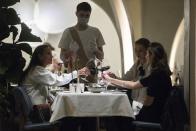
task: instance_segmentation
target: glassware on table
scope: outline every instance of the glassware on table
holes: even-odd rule
[[[96,83],[89,83],[88,86],[86,86],[89,92],[95,93],[99,93],[105,91],[105,87],[102,86]]]
[[[69,86],[69,90],[71,93],[75,93],[76,91],[77,83],[70,83]]]
[[[84,93],[84,83],[75,83],[77,84],[76,89],[76,93]]]
[[[84,83],[70,83],[69,86],[69,91],[72,93],[83,93],[84,91]]]
[[[108,89],[109,84],[110,86],[110,82],[106,81],[105,82],[105,86],[106,92]]]
[[[98,84],[99,86],[100,84],[100,86],[105,88],[105,91],[109,90],[107,89],[109,84],[111,83],[103,79],[101,79]]]

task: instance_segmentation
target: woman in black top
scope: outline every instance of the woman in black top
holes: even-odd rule
[[[147,59],[149,66],[150,70],[150,74],[148,76],[137,81],[127,81],[115,79],[110,77],[108,73],[103,74],[103,77],[112,84],[113,84],[124,87],[125,88],[131,89],[135,89],[145,87],[147,87],[147,95],[144,102],[144,105],[140,112],[136,117],[136,121],[137,120],[152,122],[160,122],[160,118],[164,105],[172,87],[171,80],[170,78],[171,72],[168,65],[167,56],[163,47],[160,43],[155,42],[154,41],[148,49],[147,54]]]

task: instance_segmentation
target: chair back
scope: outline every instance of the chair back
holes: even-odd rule
[[[184,99],[182,92],[182,88],[174,87],[171,92],[164,107],[163,115],[162,116],[161,127],[162,127],[164,131],[184,131],[184,125],[188,123],[189,120],[188,113]]]
[[[22,110],[22,111],[27,118],[28,118],[29,114],[32,112],[33,108],[33,106],[30,98],[27,94],[25,90],[25,87],[15,87],[14,90],[14,94],[16,102],[16,108],[20,109],[18,110]]]
[[[20,130],[23,131],[58,131],[60,128],[61,123],[57,121],[50,123],[51,122],[47,122],[33,123],[32,118],[31,120],[30,115],[32,115],[33,110],[33,106],[32,102],[30,98],[27,94],[25,90],[25,87],[14,87],[13,92],[15,99],[15,110],[17,114],[18,116],[19,114],[20,124],[19,122]],[[20,117],[22,114],[22,118]]]
[[[189,124],[189,117],[188,113],[182,92],[182,88],[177,87],[173,87],[173,88],[170,93],[164,106],[163,113],[161,119],[161,123],[155,123],[140,121],[133,121],[132,124],[135,128],[136,127],[148,130],[152,129],[157,131],[184,131],[184,128],[185,124]]]

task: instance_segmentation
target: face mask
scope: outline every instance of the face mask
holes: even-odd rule
[[[79,16],[78,21],[78,23],[83,24],[87,24],[89,22],[89,18],[80,18]]]

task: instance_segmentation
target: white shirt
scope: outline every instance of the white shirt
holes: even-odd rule
[[[72,79],[77,78],[77,71],[73,71],[73,72],[68,74],[64,74],[60,75],[60,76],[54,73],[53,73],[41,66],[37,66],[32,70],[30,71],[26,77],[24,82],[23,83],[24,87],[26,87],[27,94],[29,95],[32,101],[33,105],[41,104],[45,104],[47,101],[48,92],[48,88],[51,86],[60,86],[69,83]]]
[[[93,27],[91,26],[87,26],[89,27],[85,30],[81,31],[77,31],[79,35],[81,42],[83,46],[84,51],[86,55],[89,59],[93,58],[93,60],[95,56],[94,52],[98,49],[96,48],[101,47],[106,44],[105,43],[102,35],[98,28]],[[59,44],[58,47],[64,49],[75,51],[76,53],[79,48],[78,44],[74,41],[71,35],[70,28],[68,28],[64,31]]]

